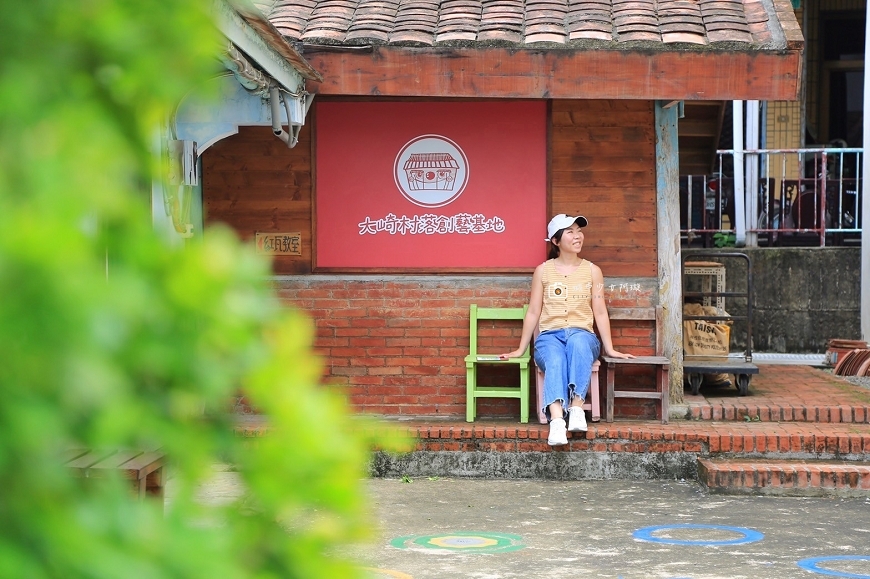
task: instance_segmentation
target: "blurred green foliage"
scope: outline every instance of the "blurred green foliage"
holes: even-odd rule
[[[732,232],[720,232],[722,231],[714,233],[713,237],[714,247],[731,247],[735,246],[736,242],[736,235]]]
[[[282,307],[268,284],[269,264],[225,230],[213,230],[182,248],[171,248],[151,231],[149,188],[158,163],[149,148],[156,130],[185,92],[218,71],[219,36],[210,19],[206,0],[31,0],[5,4],[0,30],[0,402],[0,577],[9,578],[328,578],[357,576],[362,572],[334,555],[335,547],[367,536],[369,525],[362,497],[370,444],[391,445],[349,417],[342,403],[318,387],[322,363],[311,353],[312,327],[306,318]],[[170,458],[175,496],[166,512],[150,501],[136,502],[122,479],[100,484],[70,476],[61,465],[62,451],[76,444],[92,448],[161,447]],[[198,503],[194,494],[218,460],[234,464],[248,489],[247,499],[221,508]],[[240,388],[269,419],[271,430],[255,440],[234,435],[227,408]]]

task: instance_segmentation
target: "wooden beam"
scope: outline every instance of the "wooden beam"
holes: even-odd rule
[[[687,51],[649,52],[621,50],[511,50],[504,48],[420,48],[381,46],[358,49],[306,46],[305,57],[325,77],[322,83],[309,83],[309,90],[322,95],[368,95],[388,97],[541,98],[673,100],[720,100],[747,99],[797,101],[800,85],[801,55],[800,51],[762,52]]]

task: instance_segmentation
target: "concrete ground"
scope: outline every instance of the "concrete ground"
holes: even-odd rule
[[[729,496],[712,495],[694,481],[575,481],[495,480],[426,477],[411,479],[374,479],[367,481],[377,530],[372,543],[350,548],[346,551],[370,569],[373,578],[423,579],[428,578],[603,578],[708,579],[834,577],[870,578],[870,498],[839,499]],[[235,499],[243,494],[234,473],[220,470],[211,484],[202,489],[202,500],[218,502]],[[167,498],[171,504],[171,480]]]

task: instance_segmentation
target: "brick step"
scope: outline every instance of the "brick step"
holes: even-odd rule
[[[547,440],[548,426],[535,424],[521,425],[505,423],[401,424],[417,441],[418,450],[457,451],[480,450],[490,452],[566,451],[641,452],[687,452],[705,456],[721,454],[732,456],[796,455],[800,458],[846,458],[850,460],[870,460],[870,425],[789,423],[672,421],[668,425],[644,421],[619,421],[612,423],[590,423],[587,433],[569,433],[569,444],[563,447],[548,447]]]
[[[673,420],[668,425],[654,421],[623,421],[590,423],[587,433],[569,433],[569,445],[551,448],[547,443],[548,426],[535,423],[521,424],[514,422],[450,422],[434,421],[386,421],[366,428],[398,430],[416,439],[416,450],[443,452],[481,451],[486,452],[615,452],[638,453],[672,452],[691,453],[700,456],[755,457],[817,459],[870,460],[870,424],[823,423],[718,422]],[[236,423],[236,434],[253,438],[269,432],[265,421],[242,417]]]
[[[690,420],[721,421],[737,421],[832,423],[863,424],[870,424],[870,405],[861,404],[837,405],[788,404],[776,405],[753,403],[751,396],[732,403],[712,403],[689,401],[687,416]]]
[[[805,496],[870,496],[870,462],[739,459],[716,459],[698,458],[698,480],[713,492],[729,494],[751,494]]]
[[[612,423],[590,423],[587,433],[569,433],[568,445],[551,447],[547,444],[548,426],[535,423],[522,424],[512,421],[482,421],[470,424],[463,421],[405,421],[385,420],[380,422],[364,421],[359,425],[372,439],[392,432],[414,440],[411,452],[399,453],[374,452],[371,471],[376,476],[459,476],[572,479],[618,478],[623,479],[696,478],[705,468],[698,460],[705,460],[711,473],[715,464],[821,464],[813,461],[839,461],[830,463],[850,467],[870,465],[870,424],[833,424],[742,422],[672,421],[667,425],[654,421],[619,421]],[[236,422],[236,434],[247,437],[268,436],[269,425],[261,416],[239,416]],[[747,483],[741,492],[772,492],[768,490],[755,490]],[[786,493],[781,475],[776,492]],[[719,479],[711,479],[710,487],[718,490]],[[857,489],[864,483],[861,475],[853,486]],[[859,470],[848,470],[848,477],[855,477]],[[740,475],[747,481],[756,475]]]

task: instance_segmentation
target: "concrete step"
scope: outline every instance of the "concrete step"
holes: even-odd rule
[[[405,455],[378,454],[373,472],[380,476],[472,476],[498,478],[543,478],[566,479],[625,478],[652,479],[697,478],[698,458],[718,457],[759,461],[767,459],[799,459],[807,461],[864,461],[870,465],[870,425],[844,424],[768,423],[673,421],[666,425],[650,421],[619,421],[612,423],[590,423],[588,433],[569,433],[568,445],[552,447],[547,444],[547,426],[538,424],[464,423],[394,424],[416,440],[415,450]]]
[[[746,459],[720,459],[698,458],[698,480],[707,486],[711,492],[730,494],[748,494],[806,496],[859,496],[870,497],[870,462]]]

